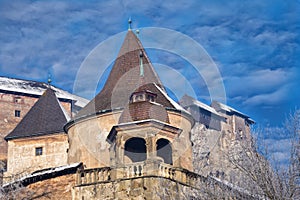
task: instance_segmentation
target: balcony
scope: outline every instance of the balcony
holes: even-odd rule
[[[159,177],[169,179],[180,183],[186,185],[196,188],[203,184],[206,180],[208,179],[200,175],[184,169],[180,168],[176,168],[159,160],[155,161],[150,161],[138,162],[131,164],[127,164],[123,166],[115,167],[116,168],[110,167],[98,168],[79,170],[77,172],[77,177],[76,186],[82,186],[109,182],[121,180],[132,179],[143,177]]]

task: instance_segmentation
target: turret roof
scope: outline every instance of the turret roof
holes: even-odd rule
[[[34,105],[15,128],[14,130],[5,137],[5,140],[20,138],[37,136],[46,135],[54,133],[58,133],[63,132],[63,125],[67,122],[68,116],[59,102],[53,90],[48,88]]]
[[[140,41],[134,33],[130,29],[127,33],[116,60],[109,75],[105,85],[100,93],[96,95],[94,99],[85,106],[75,117],[78,118],[107,110],[112,110],[126,107],[128,105],[131,94],[139,88],[143,88],[145,90],[149,90],[153,92],[154,87],[159,102],[165,107],[177,109],[165,96],[165,90],[152,65]],[[154,85],[158,87],[159,89],[155,88]],[[141,58],[142,60],[142,66],[141,63]]]

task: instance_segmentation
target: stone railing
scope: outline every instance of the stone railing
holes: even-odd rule
[[[88,184],[110,181],[111,179],[111,168],[107,167],[103,167],[105,168],[98,168],[82,170],[77,171],[77,185]]]
[[[125,175],[124,178],[128,178],[139,177],[146,175],[144,173],[144,167],[145,163],[143,162],[136,162],[138,163],[129,164],[124,167],[123,166],[124,172],[123,174]]]
[[[147,178],[151,177],[164,178],[169,179],[178,183],[197,189],[203,189],[203,186],[208,187],[215,189],[225,188],[225,190],[219,190],[223,191],[227,190],[236,192],[235,195],[241,195],[241,197],[247,197],[252,198],[252,196],[242,190],[240,190],[220,181],[216,180],[215,178],[209,177],[205,177],[185,169],[181,168],[174,167],[171,165],[155,160],[157,161],[153,161],[137,162],[132,164],[128,164],[121,166],[112,168],[108,167],[80,170],[77,171],[77,177],[76,186],[83,186],[101,183],[105,183],[113,181],[119,181],[128,179]]]
[[[177,170],[170,165],[164,163],[160,163],[159,166],[158,171],[158,175],[166,178],[175,179],[176,171]]]
[[[151,177],[151,176],[167,178],[181,183],[187,185],[194,187],[201,186],[199,185],[203,184],[204,178],[197,174],[187,170],[180,168],[176,168],[171,165],[164,163],[160,161],[155,161],[151,162],[145,161],[147,162],[138,162],[114,168],[107,167],[101,168],[88,169],[82,170],[77,172],[77,185],[81,185],[98,183],[103,182],[119,180],[143,177]]]

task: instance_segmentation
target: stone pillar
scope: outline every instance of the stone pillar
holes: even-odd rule
[[[146,142],[147,156],[147,160],[154,160],[156,156],[156,149],[155,138],[156,137],[150,136],[146,138]]]
[[[116,165],[119,166],[124,164],[124,142],[122,140],[122,136],[117,136],[116,143],[116,148],[115,146],[116,154]]]

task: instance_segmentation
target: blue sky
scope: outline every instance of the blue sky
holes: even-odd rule
[[[131,16],[133,21],[132,28],[155,27],[168,28],[187,35],[201,45],[216,63],[223,80],[228,104],[233,107],[249,115],[259,124],[274,126],[280,126],[288,113],[299,106],[300,94],[298,87],[300,83],[299,48],[300,43],[299,38],[300,29],[299,24],[300,0],[240,0],[222,1],[214,0],[172,1],[91,1],[61,1],[57,0],[35,1],[20,1],[0,0],[0,75],[46,82],[49,70],[52,74],[54,85],[72,92],[74,81],[79,68],[84,59],[97,45],[111,36],[127,30],[127,19]],[[155,63],[160,63],[173,68],[182,73],[197,89],[197,97],[209,104],[208,91],[203,80],[192,78],[193,72],[185,61],[167,52],[149,50],[150,59]],[[162,80],[169,85],[176,84],[176,80],[169,77]]]

